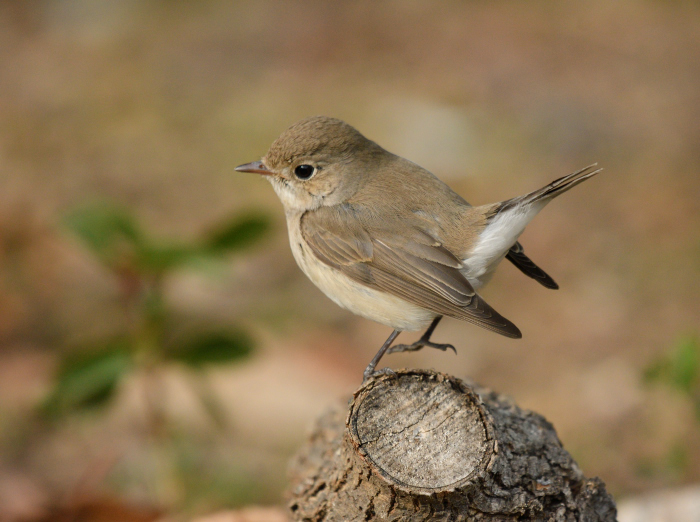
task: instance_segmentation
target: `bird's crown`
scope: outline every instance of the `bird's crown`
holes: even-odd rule
[[[271,169],[276,169],[292,163],[301,158],[318,157],[326,157],[338,159],[349,156],[367,144],[372,143],[353,127],[339,119],[325,116],[315,116],[298,121],[286,130],[274,141],[265,157],[265,162]]]

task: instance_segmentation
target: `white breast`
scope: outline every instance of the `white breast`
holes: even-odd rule
[[[306,276],[332,300],[340,306],[356,314],[399,330],[415,331],[426,328],[436,316],[436,314],[392,295],[372,289],[354,281],[337,270],[326,265],[317,259],[302,237],[300,229],[301,213],[293,213],[286,215],[291,249],[297,263]]]

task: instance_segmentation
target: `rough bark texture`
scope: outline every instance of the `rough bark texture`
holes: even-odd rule
[[[327,411],[318,421],[308,443],[295,458],[291,469],[290,508],[294,519],[313,521],[435,520],[512,521],[516,520],[571,521],[616,521],[615,505],[600,479],[586,479],[572,458],[562,447],[552,426],[541,415],[520,409],[507,398],[446,375],[424,370],[400,370],[395,376],[383,375],[364,384],[349,402],[349,411],[340,403]]]

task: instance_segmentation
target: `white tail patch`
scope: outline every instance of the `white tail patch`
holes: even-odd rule
[[[513,246],[528,224],[544,205],[521,204],[503,211],[492,218],[489,224],[484,228],[474,246],[463,261],[465,267],[462,272],[475,289],[480,287],[487,283],[499,262],[504,258],[509,249]]]

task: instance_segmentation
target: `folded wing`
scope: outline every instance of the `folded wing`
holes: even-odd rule
[[[391,232],[378,220],[368,223],[359,219],[351,205],[339,205],[308,212],[302,217],[301,226],[302,234],[316,257],[324,263],[338,270],[355,281],[374,289],[386,292],[438,314],[464,320],[509,337],[518,338],[522,335],[517,327],[494,310],[478,295],[460,271],[461,263],[455,256],[427,232],[408,223],[400,235]]]

